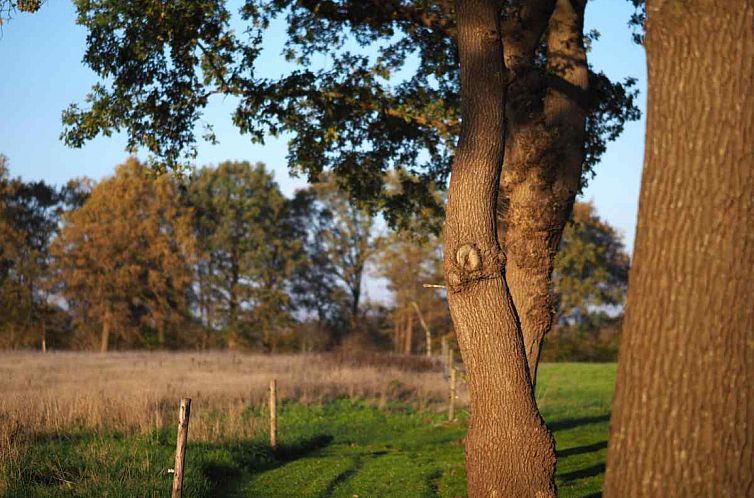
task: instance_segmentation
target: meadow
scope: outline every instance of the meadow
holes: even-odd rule
[[[466,429],[468,393],[460,383],[456,422],[446,421],[447,383],[441,364],[426,359],[384,355],[250,355],[227,353],[112,353],[105,356],[81,353],[3,353],[0,357],[0,497],[84,497],[169,496],[175,446],[178,401],[183,395],[193,398],[184,486],[184,497],[383,497],[465,497],[462,439]],[[559,458],[557,480],[562,497],[598,497],[604,472],[609,411],[615,375],[615,364],[542,364],[537,396],[542,413],[556,437]],[[278,449],[272,450],[268,445],[267,388],[271,378],[277,378],[280,403]]]

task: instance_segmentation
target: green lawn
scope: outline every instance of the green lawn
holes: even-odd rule
[[[273,453],[262,439],[224,444],[192,443],[189,435],[184,497],[402,497],[466,496],[462,440],[465,430],[466,413],[461,412],[458,423],[447,424],[441,414],[414,411],[404,405],[389,405],[383,410],[364,404],[341,400],[314,407],[284,402],[279,413],[279,449]],[[64,438],[40,439],[20,460],[3,471],[8,497],[59,496],[114,497],[169,496],[171,477],[166,470],[172,466],[175,435],[166,431],[145,436],[127,437],[116,434],[94,434],[83,431]],[[615,364],[544,364],[537,393],[541,411],[556,436],[559,457],[557,481],[562,497],[599,496],[606,454],[609,409],[615,376]]]

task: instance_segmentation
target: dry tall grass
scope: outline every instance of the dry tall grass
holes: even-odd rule
[[[335,355],[250,355],[226,353],[112,353],[105,356],[88,353],[0,352],[0,459],[12,459],[25,444],[40,436],[64,436],[74,430],[119,431],[130,433],[147,433],[155,429],[175,425],[180,396],[192,397],[191,439],[209,441],[250,438],[267,429],[264,417],[254,417],[249,409],[265,403],[269,381],[277,378],[279,398],[306,403],[319,403],[342,397],[382,404],[389,400],[397,400],[428,409],[443,409],[447,399],[447,383],[438,364],[424,360],[382,355],[339,356]],[[459,392],[461,404],[466,402],[467,392],[462,387]]]

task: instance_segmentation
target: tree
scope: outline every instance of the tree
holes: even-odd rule
[[[332,176],[324,175],[307,190],[298,194],[300,203],[306,198],[308,203],[305,225],[309,232],[307,247],[309,265],[300,275],[299,289],[303,291],[319,287],[318,296],[326,300],[336,299],[340,294],[346,314],[350,333],[358,328],[363,280],[367,263],[377,251],[382,239],[374,234],[374,220],[372,215],[365,209],[358,206],[348,198]]]
[[[0,0],[0,27],[11,19],[12,19],[16,12],[33,13],[37,12],[41,8],[42,0]]]
[[[566,225],[555,262],[553,277],[553,302],[557,304],[556,319],[552,332],[548,334],[543,351],[543,359],[547,361],[616,361],[627,282],[629,259],[618,232],[598,216],[591,202],[578,202],[574,205],[572,221]]]
[[[754,202],[754,154],[754,2],[713,2],[648,1],[646,42],[649,76],[647,138],[635,251],[631,270],[610,435],[605,491],[606,497],[693,496],[750,496],[754,487],[754,402],[754,354]]]
[[[45,317],[48,313],[48,284],[49,246],[57,230],[60,211],[63,206],[68,188],[59,190],[42,182],[25,182],[20,178],[11,178],[8,173],[6,156],[0,155],[0,300],[3,304],[0,314],[2,320],[3,342],[13,347],[32,344],[40,344],[44,338],[46,327]]]
[[[222,1],[135,4],[121,0],[79,1],[79,20],[89,31],[86,62],[109,82],[94,87],[85,109],[73,104],[64,114],[66,143],[77,147],[98,134],[126,129],[132,149],[142,144],[173,167],[195,155],[195,125],[212,94],[233,95],[240,100],[233,119],[240,129],[259,142],[269,133],[291,132],[289,165],[315,180],[324,169],[333,171],[353,197],[383,210],[389,223],[400,226],[406,217],[423,206],[441,210],[431,192],[444,183],[454,158],[453,146],[461,130],[460,65],[460,11],[451,1],[248,0],[240,14],[251,26],[249,41],[239,39],[230,28],[230,14]],[[520,322],[506,324],[510,333],[520,333],[528,372],[520,380],[534,385],[541,341],[551,324],[550,280],[554,255],[584,171],[590,171],[608,141],[619,134],[625,121],[637,117],[630,80],[618,85],[588,70],[583,35],[584,0],[517,0],[492,5],[496,24],[484,32],[496,34],[507,80],[496,88],[506,107],[498,118],[509,123],[505,136],[501,124],[488,119],[474,127],[497,147],[506,136],[504,174],[491,167],[499,186],[480,180],[487,190],[474,192],[496,201],[494,218],[471,221],[471,208],[465,205],[460,224],[490,222],[503,232],[484,241],[485,249],[498,254],[499,245],[508,258],[506,291],[477,302],[500,307],[498,318],[520,317]],[[277,79],[260,78],[255,66],[270,21],[285,15],[289,36],[285,52],[296,68]],[[387,170],[403,172],[398,193],[385,188]],[[467,313],[455,314],[468,332],[479,326]],[[491,379],[480,378],[476,387],[490,390],[501,388]],[[326,54],[331,63],[321,69],[315,55]],[[475,351],[485,363],[493,349]],[[515,370],[516,361],[505,363]],[[472,349],[484,346],[469,342]]]
[[[385,239],[377,261],[377,275],[386,279],[388,288],[393,294],[394,306],[392,319],[394,328],[394,351],[411,355],[414,341],[413,329],[417,319],[416,306],[428,322],[440,325],[447,314],[446,302],[434,289],[423,288],[424,283],[434,284],[442,281],[442,254],[440,242],[436,236],[430,235],[422,237],[402,231],[392,233]]]
[[[295,217],[298,226],[306,227],[303,247],[304,263],[298,266],[292,280],[292,295],[298,310],[304,314],[304,321],[307,325],[301,333],[311,336],[302,338],[303,345],[319,342],[321,346],[330,346],[338,343],[346,333],[349,324],[348,293],[340,283],[325,246],[326,240],[323,236],[326,225],[321,205],[316,202],[315,192],[311,189],[303,189],[296,192],[293,201]]]
[[[465,442],[469,495],[474,496],[555,496],[554,474],[555,468],[554,440],[544,424],[536,405],[521,331],[505,278],[505,256],[498,243],[496,228],[496,203],[504,152],[505,92],[505,69],[502,50],[498,6],[494,0],[468,0],[457,2],[458,47],[461,70],[461,111],[462,127],[451,176],[446,213],[444,249],[445,278],[448,288],[448,303],[467,374],[470,391],[471,417]]]
[[[566,226],[554,266],[554,290],[558,307],[558,316],[569,322],[585,321],[596,308],[623,306],[628,280],[629,258],[615,229],[597,215],[592,203],[575,203],[572,221]]]
[[[191,214],[181,205],[178,184],[170,174],[154,179],[146,167],[131,158],[126,163],[118,167],[114,176],[97,184],[82,207],[65,215],[62,230],[51,248],[55,275],[77,328],[86,335],[84,341],[93,345],[98,334],[100,352],[107,352],[114,337],[126,345],[143,345],[155,342],[162,347],[180,340],[175,336],[177,327],[187,316],[187,297],[191,281],[191,265],[194,258],[195,244],[191,230]]]
[[[202,254],[197,267],[200,309],[209,330],[221,325],[227,332],[227,343],[232,349],[243,343],[252,344],[258,340],[267,351],[273,348],[273,331],[290,322],[293,306],[288,291],[292,277],[302,257],[303,227],[293,223],[294,208],[289,200],[284,197],[274,179],[261,162],[253,166],[247,162],[223,162],[216,168],[201,168],[189,186],[191,202],[195,210],[195,230]],[[261,337],[254,336],[255,332],[261,332]]]
[[[94,87],[85,109],[73,104],[64,114],[66,143],[77,147],[98,134],[126,128],[132,150],[144,145],[172,167],[195,156],[195,126],[212,94],[232,95],[240,98],[233,121],[256,141],[263,141],[266,133],[292,132],[288,165],[315,180],[324,169],[333,170],[353,197],[382,209],[390,225],[401,226],[419,208],[441,209],[431,192],[445,184],[459,130],[458,58],[455,8],[451,1],[247,0],[240,16],[251,25],[249,40],[240,40],[229,26],[231,16],[223,2],[148,2],[149,8],[120,0],[94,3],[79,1],[79,22],[89,29],[86,63],[113,83]],[[509,78],[507,116],[506,174],[502,175],[498,227],[505,228],[498,237],[509,260],[509,286],[520,317],[532,380],[536,378],[540,342],[551,326],[550,278],[556,250],[575,195],[604,150],[606,142],[618,136],[627,120],[638,119],[632,78],[620,83],[610,82],[603,74],[588,71],[583,31],[584,1],[514,0],[502,8],[502,39]],[[297,68],[276,79],[261,78],[254,69],[271,20],[284,15],[289,26],[286,56]],[[400,191],[387,189],[386,171],[402,172]],[[325,54],[332,63],[321,69],[316,54]]]

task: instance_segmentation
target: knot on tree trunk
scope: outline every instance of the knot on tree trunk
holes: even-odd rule
[[[453,292],[459,292],[470,287],[478,281],[496,278],[502,278],[505,261],[504,253],[499,250],[480,249],[476,244],[466,243],[460,245],[454,252],[454,257],[451,262],[451,267],[447,275],[448,288]]]

